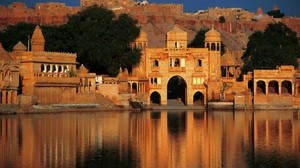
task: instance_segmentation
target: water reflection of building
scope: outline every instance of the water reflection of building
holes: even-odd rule
[[[249,165],[271,167],[274,163],[265,163],[275,158],[278,164],[282,165],[288,162],[293,167],[297,167],[300,160],[300,133],[299,112],[271,112],[263,111],[254,113],[250,112],[216,112],[211,113],[201,112],[176,112],[159,111],[155,112],[133,113],[119,113],[115,112],[99,113],[74,113],[39,115],[23,116],[3,116],[0,120],[0,167],[74,167],[78,166],[85,167],[96,162],[101,165],[119,165],[123,164],[140,167],[248,167]]]

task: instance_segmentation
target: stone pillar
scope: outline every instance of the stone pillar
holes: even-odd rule
[[[136,91],[137,94],[140,93],[140,84],[141,83],[137,82],[137,93]]]
[[[256,96],[257,92],[257,83],[254,79],[253,81],[253,95]]]
[[[2,104],[6,104],[7,101],[5,100],[7,99],[6,96],[6,91],[2,91]]]
[[[295,97],[298,97],[298,85],[299,84],[295,83],[295,93],[294,91]]]
[[[265,82],[265,88],[266,86],[265,90],[265,94],[268,95],[268,89],[269,83],[267,82]]]
[[[7,104],[11,104],[12,102],[12,91],[8,91],[7,94]]]
[[[282,94],[281,83],[282,82],[278,82],[278,94],[281,95]]]
[[[131,95],[132,93],[132,84],[133,83],[129,82],[130,90],[129,91]]]
[[[17,97],[17,91],[12,91],[12,104],[16,104],[14,105],[18,104]]]
[[[295,93],[295,87],[293,83],[291,81],[292,85],[291,84],[292,88],[292,94],[294,97]]]

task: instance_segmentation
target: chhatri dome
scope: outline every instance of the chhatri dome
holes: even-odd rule
[[[140,34],[138,38],[136,40],[137,42],[141,41],[142,42],[147,41],[147,37],[148,38],[146,33],[142,30],[140,30]]]
[[[205,41],[208,42],[220,42],[221,40],[221,34],[212,27],[212,29],[205,33]]]
[[[187,48],[187,32],[186,32],[181,29],[180,28],[177,24],[175,24],[172,30],[170,30],[167,34],[167,48]]]
[[[167,40],[187,40],[187,32],[186,32],[181,29],[180,29],[179,25],[175,24],[172,30],[170,30],[167,34]]]

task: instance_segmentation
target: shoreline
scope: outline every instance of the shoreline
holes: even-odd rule
[[[113,106],[105,107],[98,105],[97,106],[83,105],[82,106],[78,105],[74,106],[75,105],[68,105],[66,104],[62,106],[44,105],[36,105],[24,108],[22,108],[15,106],[8,106],[4,109],[2,105],[2,109],[0,111],[0,115],[6,115],[29,114],[42,114],[57,113],[84,112],[82,113],[89,112],[103,112],[107,111],[126,112],[141,112],[149,110],[181,110],[179,111],[186,110],[202,110],[211,112],[215,111],[219,111],[221,110],[225,112],[226,111],[246,111],[251,110],[255,111],[268,110],[294,110],[299,111],[300,109],[299,107],[295,107],[277,106],[276,107],[272,106],[260,106],[252,108],[234,108],[230,109],[227,107],[220,107],[222,106],[207,109],[202,107],[201,108],[197,107],[197,108],[191,106],[187,106],[179,108],[169,107],[168,106],[150,107],[143,109],[137,109],[130,107],[122,107],[114,105]],[[274,108],[269,108],[272,107]]]

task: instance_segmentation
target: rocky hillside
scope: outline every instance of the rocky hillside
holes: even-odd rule
[[[177,24],[188,33],[188,38],[189,42],[193,39],[196,33],[199,29],[204,27],[209,28],[213,26],[221,33],[223,42],[229,50],[240,50],[246,47],[248,36],[255,31],[260,30],[264,30],[267,24],[280,21],[284,23],[300,35],[300,18],[294,18],[286,17],[282,19],[275,19],[263,13],[261,8],[259,8],[257,13],[252,13],[246,10],[239,8],[213,8],[201,11],[197,13],[183,13],[183,6],[179,4],[133,4],[111,9],[117,14],[126,13],[137,19],[143,30],[148,34],[149,46],[152,47],[165,47],[167,32],[172,29],[173,25]],[[25,4],[20,2],[16,2],[7,7],[6,7],[0,5],[0,29],[4,30],[9,25],[13,25],[19,22],[30,22],[42,25],[60,25],[66,23],[68,19],[68,16],[76,13],[85,7],[69,7],[62,3],[49,2],[45,3],[37,3],[34,9],[27,8]],[[219,20],[220,16],[224,17],[225,22],[221,23]]]

